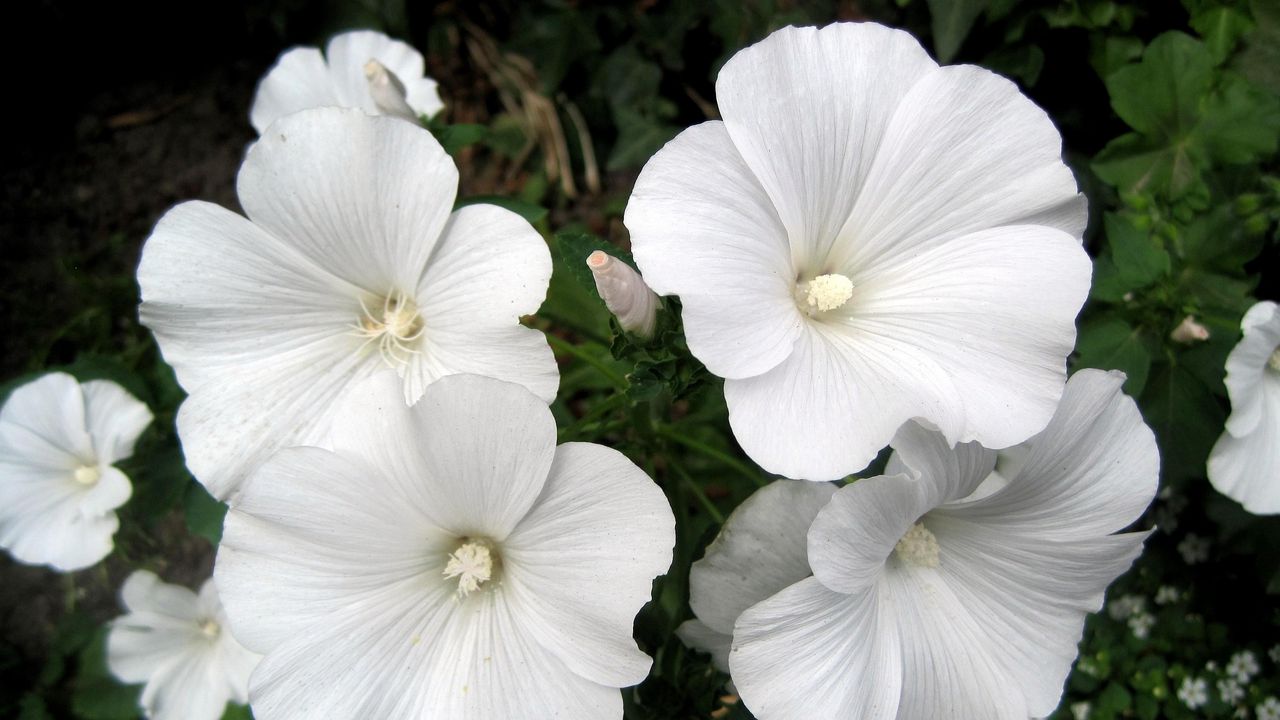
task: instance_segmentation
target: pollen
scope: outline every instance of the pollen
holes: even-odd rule
[[[466,541],[451,553],[442,574],[447,578],[458,578],[458,594],[464,597],[480,588],[483,584],[491,580],[494,568],[494,560],[492,551],[486,543],[475,541]]]
[[[921,523],[915,523],[895,545],[894,551],[903,562],[920,567],[937,568],[940,563],[940,549],[936,537]]]
[[[97,466],[85,464],[79,467],[74,471],[74,478],[76,482],[82,485],[89,486],[96,484],[101,478],[101,471]]]
[[[382,298],[381,302],[368,303],[364,298],[360,298],[361,318],[354,326],[357,335],[365,339],[361,349],[375,344],[381,356],[390,367],[399,368],[407,364],[412,356],[421,353],[417,346],[425,331],[425,325],[415,302],[408,294],[396,290]]]
[[[837,309],[846,304],[853,294],[853,282],[847,277],[840,274],[827,274],[817,276],[807,283],[805,290],[805,302],[811,311],[825,312]]]

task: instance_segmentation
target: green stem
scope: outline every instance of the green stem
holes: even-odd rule
[[[668,456],[668,464],[673,469],[683,482],[692,492],[703,508],[718,525],[723,525],[724,521],[723,515],[710,499],[706,495],[702,489],[684,469],[681,465],[672,458]]]
[[[628,381],[598,358],[586,352],[581,348],[550,333],[544,333],[552,349],[572,356],[595,368],[619,389],[625,391],[628,386]]]
[[[704,444],[676,431],[670,427],[664,426],[658,429],[658,435],[702,454],[732,468],[759,487],[765,486],[768,482],[760,474],[740,460],[724,452]]]

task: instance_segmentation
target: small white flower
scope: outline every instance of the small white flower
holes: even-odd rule
[[[1273,663],[1280,663],[1280,643],[1268,650],[1268,656]]]
[[[1111,618],[1117,620],[1124,620],[1135,614],[1143,611],[1146,606],[1146,598],[1142,596],[1133,594],[1127,594],[1116,599],[1107,606],[1108,613]]]
[[[126,502],[133,490],[129,478],[113,465],[131,455],[137,439],[153,419],[148,407],[116,384],[102,379],[80,383],[66,373],[50,373],[13,390],[0,411],[0,545],[22,563],[47,565],[64,572],[92,566],[111,552],[118,521],[114,510]]]
[[[1208,340],[1211,332],[1203,325],[1197,321],[1193,315],[1185,316],[1177,327],[1170,334],[1170,339],[1181,344],[1192,344]]]
[[[228,701],[247,703],[248,679],[261,657],[243,648],[231,634],[212,579],[203,584],[198,595],[185,587],[163,583],[151,572],[139,569],[128,577],[120,594],[128,613],[112,622],[107,642],[107,662],[112,673],[125,683],[146,683],[140,702],[148,717],[154,720],[216,720],[222,716]]]
[[[1233,704],[1245,698],[1246,693],[1240,681],[1235,678],[1226,678],[1228,679],[1219,680],[1217,684],[1218,692],[1224,703]]]
[[[1265,301],[1255,304],[1245,315],[1242,322],[1243,337],[1227,358],[1225,383],[1230,397],[1232,410],[1224,431],[1208,459],[1208,477],[1218,491],[1242,504],[1247,510],[1256,514],[1280,514],[1280,418],[1280,307],[1274,302]]]
[[[340,414],[333,436],[334,451],[295,447],[277,453],[255,473],[228,514],[215,574],[233,624],[245,645],[267,654],[251,681],[252,709],[259,720],[297,719],[440,718],[471,720],[502,718],[621,719],[621,688],[644,680],[652,663],[631,638],[636,613],[650,599],[652,580],[670,565],[675,520],[662,492],[645,473],[617,451],[585,442],[555,446],[556,426],[547,404],[520,386],[473,375],[453,375],[433,384],[411,409],[400,400],[394,375],[387,373],[362,387]]]
[[[1071,704],[1070,709],[1074,720],[1086,720],[1089,716],[1091,709],[1090,703],[1083,701],[1082,701]]]
[[[375,31],[362,30],[342,33],[330,39],[323,56],[317,47],[297,47],[284,52],[259,83],[250,112],[251,123],[261,135],[275,119],[309,108],[334,106],[360,109],[369,114],[386,114],[414,121],[421,115],[431,116],[443,108],[435,80],[424,76],[424,59],[418,51],[406,44]]]
[[[1188,533],[1182,542],[1178,544],[1177,549],[1186,564],[1195,565],[1206,561],[1209,557],[1211,542],[1207,538],[1203,538],[1193,533]]]
[[[1061,156],[1061,139],[1051,120],[1004,78],[974,66],[939,67],[910,34],[869,23],[838,23],[822,28],[784,28],[733,56],[720,71],[715,91],[723,119],[688,128],[650,159],[636,182],[624,216],[645,282],[661,295],[680,295],[688,348],[723,382],[732,430],[749,457],[771,472],[809,480],[837,479],[866,466],[906,420],[922,418],[941,430],[950,443],[976,441],[995,449],[1017,444],[1046,426],[1062,393],[1066,357],[1075,342],[1074,320],[1088,291],[1091,268],[1080,241],[1087,217],[1085,201]]]
[[[1150,631],[1156,623],[1155,616],[1147,612],[1143,611],[1135,614],[1128,619],[1128,626],[1135,637],[1139,639],[1146,639],[1149,635]]]
[[[861,480],[833,491],[825,483],[806,493],[783,480],[759,492],[725,528],[691,575],[691,604],[703,623],[723,636],[732,621],[731,676],[747,707],[761,720],[950,717],[1019,718],[1048,715],[1058,706],[1065,680],[1074,661],[1086,614],[1101,609],[1106,586],[1138,556],[1147,533],[1114,534],[1138,518],[1156,493],[1158,458],[1154,440],[1132,400],[1121,393],[1123,374],[1085,370],[1071,378],[1058,411],[1044,431],[1027,443],[1027,455],[997,477],[998,490],[979,491],[996,466],[996,453],[968,443],[951,448],[942,435],[908,423],[897,435],[886,476]],[[804,556],[796,537],[808,523]]]
[[[206,202],[186,202],[166,212],[144,247],[138,273],[143,301],[140,313],[189,396],[178,412],[177,427],[189,469],[216,498],[231,499],[245,475],[282,446],[322,444],[335,404],[354,382],[390,365],[403,378],[403,400],[413,403],[431,381],[453,373],[475,373],[523,384],[548,402],[554,398],[560,375],[543,333],[519,324],[520,316],[536,312],[546,295],[552,262],[544,239],[520,215],[492,205],[471,205],[453,211],[458,170],[428,130],[350,109],[321,108],[283,117],[249,151],[238,176],[237,193],[248,218]]]
[[[1208,702],[1208,685],[1204,678],[1188,676],[1184,678],[1177,692],[1177,697],[1190,709],[1195,710]]]
[[[585,260],[592,273],[597,290],[607,307],[617,318],[620,326],[625,330],[646,338],[652,336],[655,328],[658,297],[645,283],[638,273],[625,263],[598,249]]]
[[[1178,589],[1168,585],[1159,587],[1155,597],[1155,603],[1158,605],[1167,605],[1177,602],[1181,599],[1182,595]]]
[[[1273,697],[1267,697],[1261,704],[1257,705],[1255,709],[1257,720],[1280,720],[1280,701]]]
[[[1232,655],[1226,667],[1226,673],[1242,683],[1248,683],[1260,670],[1256,655],[1252,651],[1244,650]]]

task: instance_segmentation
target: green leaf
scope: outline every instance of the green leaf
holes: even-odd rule
[[[1170,258],[1168,253],[1151,234],[1137,226],[1129,216],[1109,212],[1103,220],[1110,256],[1118,272],[1130,291],[1146,287],[1170,271]]]
[[[1168,480],[1177,480],[1204,476],[1206,461],[1211,447],[1223,430],[1225,422],[1223,410],[1212,392],[1192,374],[1179,366],[1166,366],[1151,377],[1140,402],[1146,420],[1156,434],[1161,453],[1162,475]]]
[[[1256,23],[1256,28],[1244,38],[1244,48],[1235,58],[1234,67],[1253,83],[1275,94],[1280,94],[1280,0],[1253,0],[1250,4],[1251,13]]]
[[[1126,66],[1109,75],[1105,80],[1113,109],[1130,126],[1144,135],[1175,139],[1188,136],[1198,121],[1199,102],[1211,89],[1213,77],[1213,61],[1204,44],[1181,32],[1167,32],[1156,38],[1147,48],[1140,63]]]
[[[214,498],[197,482],[190,482],[184,500],[184,511],[187,527],[192,533],[208,539],[215,547],[220,541],[227,506]]]
[[[139,698],[142,686],[120,684],[110,673],[106,664],[106,649],[107,625],[98,629],[95,639],[80,653],[79,672],[72,686],[71,704],[76,716],[85,720],[133,720],[140,716]]]
[[[558,233],[556,238],[559,254],[570,274],[577,280],[579,285],[594,297],[600,299],[596,289],[594,277],[586,263],[587,257],[599,250],[622,260],[634,268],[634,261],[631,256],[592,234],[571,231]]]
[[[222,720],[253,720],[253,714],[248,706],[229,703],[221,719]]]
[[[1151,192],[1165,194],[1172,198],[1177,198],[1195,191],[1206,192],[1199,170],[1205,164],[1203,158],[1196,155],[1199,150],[1184,139],[1172,144],[1130,132],[1108,143],[1092,163],[1092,168],[1101,179],[1127,193]]]
[[[1247,15],[1234,8],[1226,7],[1213,7],[1200,12],[1191,18],[1190,24],[1204,39],[1215,63],[1221,64],[1232,54],[1242,39],[1255,25]]]
[[[1151,363],[1142,330],[1117,317],[1108,316],[1086,322],[1081,326],[1077,346],[1078,357],[1076,363],[1077,368],[1087,367],[1107,370],[1116,369],[1126,373],[1127,379],[1124,385],[1125,392],[1137,398],[1146,383]]]
[[[454,209],[479,204],[488,204],[498,206],[516,213],[533,225],[547,216],[548,211],[545,207],[508,197],[492,195],[478,195],[468,197],[458,201]]]
[[[928,0],[935,52],[940,63],[950,62],[956,55],[977,18],[987,7],[990,0]]]
[[[656,152],[679,132],[679,128],[669,124],[651,119],[638,113],[627,110],[620,110],[614,115],[618,130],[618,137],[607,159],[606,170],[613,171],[642,166]]]
[[[1094,35],[1090,56],[1090,63],[1101,78],[1105,78],[1117,70],[1140,58],[1143,50],[1143,43],[1139,38],[1124,36],[1118,37],[1110,36],[1100,39]]]
[[[194,482],[186,468],[182,452],[175,447],[167,447],[145,455],[138,454],[126,461],[127,473],[133,482],[133,495],[124,510],[132,516],[149,521],[154,520],[168,512],[183,496],[189,483]]]
[[[1212,157],[1226,163],[1242,163],[1251,162],[1274,153],[1280,140],[1280,99],[1260,90],[1238,75],[1227,73],[1223,77],[1220,87],[1207,98],[1204,108],[1204,119],[1197,131],[1197,139],[1202,142]]]
[[[488,135],[488,128],[483,125],[475,124],[457,124],[444,126],[435,132],[437,138],[447,153],[452,156],[456,156],[459,151],[466,147],[480,142],[486,139]]]

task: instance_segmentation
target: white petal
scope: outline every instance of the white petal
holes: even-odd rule
[[[136,570],[126,580],[121,591],[121,599],[129,613],[113,621],[107,640],[107,661],[112,674],[128,683],[143,683],[181,655],[196,641],[196,629],[199,616],[196,596],[186,588],[161,582],[157,576],[147,570]]]
[[[904,680],[897,640],[893,627],[881,622],[881,601],[873,590],[849,596],[826,589],[816,578],[805,579],[745,611],[737,622],[729,662],[733,680],[747,707],[762,720],[810,720],[814,718],[863,718],[867,720],[888,720],[897,717],[898,691]]]
[[[1223,433],[1214,447],[1208,461],[1208,477],[1218,491],[1239,502],[1249,511],[1256,514],[1280,514],[1280,411],[1280,373],[1273,373],[1271,377],[1265,378],[1255,390],[1261,408],[1258,413],[1259,419],[1249,432],[1241,437],[1236,437],[1229,431]]]
[[[376,60],[397,76],[406,88],[406,101],[420,115],[432,115],[442,107],[438,95],[434,94],[435,81],[422,82],[425,68],[423,56],[413,47],[375,31],[364,30],[341,33],[335,36],[327,43],[326,52],[334,84],[343,106],[363,109],[368,114],[380,114],[370,94],[364,68],[368,60]]]
[[[81,491],[77,499],[79,511],[86,516],[101,516],[107,514],[125,504],[132,494],[132,486],[129,478],[113,466],[98,467],[100,478],[90,486],[80,488]]]
[[[1264,393],[1258,391],[1264,379],[1279,374],[1269,370],[1268,363],[1274,352],[1280,349],[1280,306],[1270,301],[1262,301],[1252,306],[1242,320],[1243,337],[1227,358],[1225,383],[1229,393],[1232,411],[1227,423],[1227,430],[1237,437],[1245,437],[1260,422],[1267,407],[1263,400]]]
[[[716,632],[731,636],[737,617],[747,608],[812,574],[807,557],[807,535],[814,518],[836,491],[836,486],[826,483],[780,480],[756,491],[733,511],[717,536],[707,548],[704,557],[692,565],[690,573],[690,606],[699,619]]]
[[[318,49],[309,47],[299,47],[288,50],[280,56],[276,63],[259,82],[250,111],[251,124],[259,134],[264,133],[270,124],[280,117],[309,108],[344,104],[338,99],[335,87],[324,59]]]
[[[162,582],[154,573],[144,570],[135,570],[126,580],[121,590],[121,598],[124,605],[131,613],[148,613],[163,616],[193,625],[200,617],[198,596],[189,589],[181,586]]]
[[[202,649],[193,648],[173,662],[164,667],[149,679],[140,700],[150,720],[219,720],[222,716],[229,698],[227,688],[216,665],[216,654],[206,648]]]
[[[974,65],[933,69],[912,86],[890,120],[863,189],[842,232],[834,262],[850,269],[883,262],[888,257],[915,254],[966,234],[1004,226],[1043,224],[1068,234],[1078,244],[1088,214],[1072,174],[1061,159],[1061,139],[1051,120],[1009,81]]]
[[[565,663],[573,672],[589,680],[616,687],[638,684],[648,675],[651,659],[638,649],[632,635],[636,613],[650,600],[653,579],[667,570],[671,563],[675,521],[664,494],[642,470],[612,448],[586,443],[569,443],[559,446],[545,487],[537,502],[503,544],[504,592],[531,636]]]
[[[152,420],[153,416],[146,404],[139,401],[114,382],[99,380],[83,383],[86,427],[92,437],[98,462],[109,465],[132,455],[135,442]]]
[[[720,71],[716,87],[717,100],[733,142],[771,198],[790,236],[791,250],[799,271],[823,275],[828,251],[855,207],[886,133],[891,131],[894,111],[916,82],[936,67],[915,39],[906,33],[874,24],[838,23],[820,29],[787,27],[733,56]]]
[[[803,324],[793,296],[796,279],[785,231],[768,196],[736,150],[722,122],[707,122],[685,130],[650,159],[638,178],[625,213],[625,223],[631,235],[633,252],[646,282],[660,295],[680,294],[684,326],[690,350],[717,376],[736,378],[755,376],[781,363],[790,353]]]
[[[540,333],[518,325],[519,317],[537,312],[546,295],[553,265],[545,241],[521,216],[492,205],[472,205],[453,212],[418,289],[418,302],[425,326],[422,354],[413,359],[405,393],[416,400],[427,384],[448,374],[475,373],[522,384],[549,403],[554,397],[560,380],[554,357]]]
[[[18,561],[30,564],[45,564],[64,572],[82,569],[95,564],[113,550],[113,536],[119,524],[114,512],[85,512],[85,501],[90,490],[75,481],[69,471],[57,470],[0,462],[4,480],[0,485],[0,546],[9,550]],[[100,498],[105,505],[115,506],[128,497],[129,485],[125,479],[122,493],[119,481],[124,476],[113,468],[107,468],[105,494]]]
[[[1134,401],[1122,393],[1123,373],[1081,369],[1069,380],[1061,404],[1046,429],[1022,446],[1028,450],[1014,472],[1006,475],[1009,485],[992,495],[946,512],[984,525],[1015,531],[1020,529],[1064,539],[1097,537],[1123,529],[1141,516],[1156,494],[1159,471],[1159,454],[1152,431],[1146,426]]]
[[[0,460],[21,459],[23,463],[53,469],[74,469],[78,464],[94,462],[92,439],[87,431],[84,395],[78,382],[70,375],[63,373],[50,373],[12,390],[0,411]]]
[[[714,630],[698,619],[691,619],[682,623],[676,630],[676,635],[686,646],[711,655],[713,663],[719,670],[727,673],[729,669],[728,659],[733,638],[731,633],[721,633]]]
[[[308,110],[280,119],[249,151],[237,179],[237,195],[249,219],[330,273],[379,296],[393,289],[408,293],[416,287],[450,213],[457,189],[458,175],[453,163],[429,131],[392,117],[371,117],[355,109],[324,108]]]

